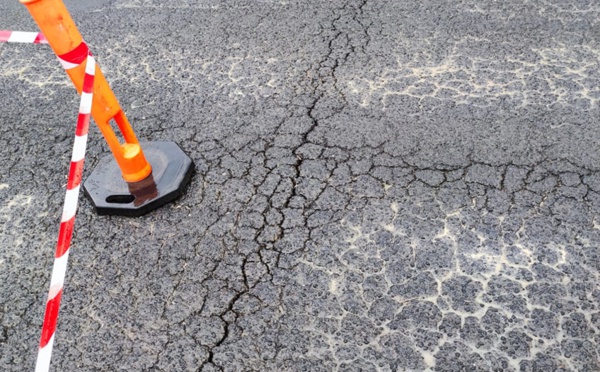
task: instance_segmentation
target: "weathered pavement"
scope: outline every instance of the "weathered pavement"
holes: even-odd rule
[[[592,0],[480,1],[319,1],[109,0],[67,3],[141,139],[177,141],[195,161],[197,173],[185,196],[172,205],[138,219],[98,217],[82,197],[53,357],[53,370],[278,371],[424,370],[455,371],[600,371],[600,142],[600,7]],[[34,365],[62,202],[78,99],[47,46],[0,44],[0,371],[30,370]],[[0,28],[36,31],[26,11],[16,2],[0,4]],[[86,171],[107,151],[97,130],[93,128]]]

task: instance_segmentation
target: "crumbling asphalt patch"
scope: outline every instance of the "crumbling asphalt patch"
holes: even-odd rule
[[[171,205],[138,219],[95,216],[87,200],[81,202],[53,359],[55,370],[187,370],[222,371],[437,370],[591,371],[600,369],[599,213],[600,209],[598,48],[599,8],[589,1],[535,1],[519,5],[490,1],[384,1],[278,2],[119,0],[79,4],[72,13],[134,126],[143,140],[175,140],[195,161],[197,174],[185,196]],[[34,365],[78,99],[46,46],[0,45],[0,149],[0,369],[19,371]],[[35,30],[25,11],[12,5],[1,5],[0,23],[11,29]],[[86,166],[88,172],[106,151],[97,130],[93,128]]]

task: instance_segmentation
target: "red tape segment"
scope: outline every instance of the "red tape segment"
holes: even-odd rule
[[[85,63],[85,73],[73,148],[68,176],[67,187],[57,242],[50,286],[44,317],[35,372],[49,372],[50,363],[64,285],[69,253],[82,178],[91,112],[96,63],[86,44],[83,42],[67,54],[57,56],[62,66],[67,70]],[[24,32],[0,30],[0,42],[10,42],[41,44],[48,44],[47,40],[41,33],[33,32]]]
[[[87,50],[87,46],[82,42],[83,48],[87,51],[86,58],[81,61],[79,53],[67,56],[59,56],[60,60],[73,65],[77,65],[86,62],[84,81],[79,110],[74,144],[72,153],[66,192],[58,238],[53,269],[41,336],[35,372],[49,372],[52,351],[58,319],[61,298],[63,291],[69,253],[78,201],[79,191],[81,183],[88,133],[93,94],[93,89],[96,66],[94,58]]]
[[[48,42],[44,35],[38,32],[26,32],[16,31],[0,30],[0,42],[9,42],[24,43],[43,44],[47,44]]]
[[[85,42],[81,42],[80,44],[71,51],[67,53],[58,56],[59,61],[66,71],[67,70],[78,66],[84,62],[90,53],[87,45]]]

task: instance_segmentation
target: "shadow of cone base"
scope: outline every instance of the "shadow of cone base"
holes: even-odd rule
[[[111,155],[103,158],[83,185],[86,196],[91,200],[98,214],[103,215],[118,215],[134,217],[143,215],[172,201],[184,193],[185,188],[191,179],[194,169],[193,161],[173,142],[147,142],[141,144],[147,159],[152,167],[152,172],[149,177],[141,181],[133,183],[128,183],[123,180],[120,169]]]

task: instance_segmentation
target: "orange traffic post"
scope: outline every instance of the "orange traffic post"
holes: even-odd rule
[[[191,179],[194,170],[193,161],[173,142],[144,142],[144,152],[123,110],[98,66],[96,65],[92,99],[86,104],[91,106],[91,115],[102,133],[114,157],[103,158],[84,184],[84,190],[99,214],[106,214],[132,216],[140,216],[169,202],[183,194],[184,189]],[[85,63],[89,50],[62,0],[19,0],[26,7],[37,24],[80,94],[82,93],[85,71]],[[123,144],[110,125],[113,121],[118,127],[124,141]]]
[[[128,182],[138,182],[148,177],[152,169],[145,156],[127,118],[124,113],[100,69],[96,66],[96,76],[94,84],[92,109],[91,114],[107,142],[121,170],[123,179]],[[87,48],[82,38],[62,0],[19,0],[25,5],[55,53],[61,61],[78,92],[82,92],[85,64],[72,63],[87,56]],[[112,119],[116,123],[126,143],[121,144],[110,123]]]

